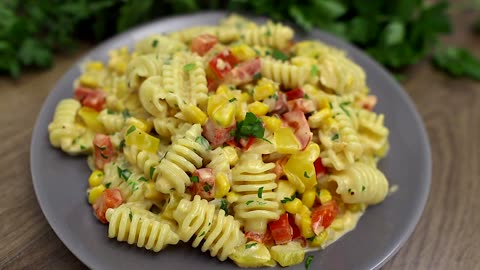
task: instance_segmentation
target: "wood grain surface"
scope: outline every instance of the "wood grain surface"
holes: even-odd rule
[[[453,79],[433,69],[428,62],[424,61],[407,70],[408,79],[404,83],[404,87],[416,105],[427,128],[432,148],[433,172],[431,191],[424,213],[414,233],[399,252],[385,265],[382,269],[480,269],[480,83],[465,79]],[[65,56],[56,56],[54,67],[47,71],[37,72],[29,71],[16,82],[6,77],[0,78],[0,169],[2,178],[0,182],[0,269],[87,269],[82,263],[68,251],[49,226],[39,207],[33,190],[29,164],[29,150],[32,131],[35,120],[44,100],[55,83],[72,64],[91,47],[84,46],[76,54]],[[455,33],[445,39],[446,42],[467,47],[480,57],[480,37],[472,35],[469,27],[477,14],[467,11],[457,11],[454,16]]]

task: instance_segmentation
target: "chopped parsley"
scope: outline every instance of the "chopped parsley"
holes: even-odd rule
[[[247,139],[251,136],[258,138],[263,138],[265,130],[261,120],[254,114],[250,112],[247,112],[244,120],[237,123],[235,133],[235,138],[240,139],[238,138],[243,138]]]
[[[311,237],[306,239],[311,242],[312,241],[315,239],[315,236],[313,236]]]
[[[110,187],[112,183],[111,182],[107,182],[109,183],[105,184],[106,189],[110,188]]]
[[[306,259],[305,264],[305,266],[307,270],[309,269],[313,259],[313,255],[309,255]]]
[[[103,159],[107,159],[110,158],[102,153],[100,153],[100,154]]]
[[[142,177],[138,178],[138,182],[139,181],[147,182],[148,181],[144,176],[140,176]]]
[[[282,203],[284,204],[290,201],[293,201],[296,197],[295,193],[294,195],[293,195],[290,197],[284,197],[283,201],[282,199],[281,202]]]
[[[83,150],[87,149],[86,148],[84,145],[80,145],[80,149]]]
[[[271,36],[272,34],[270,29],[267,29],[266,33],[265,31],[265,36]]]
[[[245,249],[248,249],[252,247],[257,245],[257,242],[252,242],[254,243],[247,244],[245,245]]]
[[[199,181],[199,180],[198,176],[191,176],[190,179],[191,182],[194,183],[198,183]]]
[[[310,99],[309,95],[308,94],[304,94],[304,98],[306,99]]]
[[[128,110],[129,109],[126,109],[122,111],[122,115],[124,119],[125,117],[125,119],[131,117],[131,115]]]
[[[278,49],[274,49],[272,55],[272,57],[278,60],[285,61],[289,60],[288,59],[288,56],[279,50]]]
[[[235,97],[231,99],[228,101],[231,103],[237,100]]]
[[[258,198],[262,198],[263,192],[264,187],[260,187],[257,192],[257,194]]]
[[[184,65],[183,69],[185,72],[189,72],[196,68],[196,64],[194,63],[191,63]]]
[[[153,179],[153,176],[156,168],[152,166],[153,167],[150,167],[149,175],[150,179]]]
[[[276,91],[272,96],[268,97],[270,98],[274,98],[272,99],[278,100],[278,95]]]
[[[98,149],[102,151],[106,150],[106,146],[97,146]]]
[[[262,76],[260,72],[259,72],[255,74],[254,73],[253,80],[257,80],[261,79]]]
[[[221,200],[220,209],[224,210],[226,215],[228,215],[228,203],[226,199],[223,199]]]
[[[205,235],[205,231],[204,231],[198,236],[201,237]]]
[[[198,136],[197,138],[196,136],[195,142],[201,144],[206,150],[210,150],[211,148],[211,147],[207,139],[202,136]]]
[[[164,159],[165,159],[165,158],[168,153],[168,151],[166,151],[164,155],[161,159],[160,162]]]
[[[303,174],[305,178],[310,178],[310,177],[307,172],[308,171],[304,171],[304,174]]]
[[[315,77],[318,73],[318,67],[316,65],[312,65],[311,68],[310,73],[312,77]]]
[[[329,102],[329,106],[331,110],[333,107],[331,102]]]
[[[258,205],[265,205],[268,203],[261,201],[257,201]]]
[[[362,186],[362,191],[365,191],[366,189],[366,187],[364,186]]]
[[[127,131],[126,135],[128,135],[136,130],[136,128],[133,124],[132,127],[131,125]]]
[[[133,218],[133,214],[130,208],[129,210],[129,218],[131,222]]]
[[[246,202],[246,205],[249,205],[255,201],[252,200],[250,200]]]
[[[107,114],[111,115],[115,114],[115,112],[109,109],[107,109]]]
[[[350,104],[350,102],[344,102],[340,104],[340,108],[343,110],[346,115],[350,117],[350,115],[349,111],[344,107]]]
[[[203,188],[205,192],[209,192],[211,190],[212,186],[207,183],[206,185],[205,183],[205,186]]]
[[[132,173],[131,171],[127,169],[123,169],[117,166],[117,171],[119,178],[123,178],[126,182],[128,180]]]
[[[334,141],[338,140],[340,135],[338,134],[340,133],[335,133],[331,138],[332,141]]]
[[[156,48],[158,44],[158,40],[156,38],[154,41],[153,39],[151,46],[154,48]]]
[[[128,180],[130,181],[127,181],[127,185],[131,187],[132,191],[134,191],[138,190],[138,183],[132,180]]]
[[[122,151],[125,146],[125,142],[126,144],[125,139],[122,139],[120,142],[120,143],[117,148],[117,150]]]

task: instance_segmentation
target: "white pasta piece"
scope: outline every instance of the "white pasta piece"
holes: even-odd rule
[[[251,29],[249,28],[240,32],[240,39],[249,45],[253,45],[268,46],[282,50],[289,47],[294,35],[293,30],[289,27],[283,25],[279,23],[277,24],[270,22],[266,24],[256,28]]]
[[[386,153],[380,153],[387,142],[389,131],[384,125],[384,115],[375,113],[364,109],[358,111],[359,127],[358,131],[359,133],[360,140],[364,147],[366,153],[372,153],[377,155],[384,154]]]
[[[168,56],[169,55],[163,54],[149,54],[136,57],[130,61],[127,67],[126,74],[129,89],[138,89],[142,82],[149,77],[162,74],[162,67]]]
[[[159,156],[153,153],[143,150],[139,149],[136,145],[127,145],[123,148],[123,152],[126,160],[131,164],[137,167],[141,171],[143,171],[143,173],[147,179],[155,179],[156,175],[155,167],[159,164],[160,158]]]
[[[364,164],[365,163],[356,162],[342,171],[336,172],[330,175],[329,180],[337,183],[337,187],[336,192],[340,195],[345,203],[357,203],[376,204],[384,200],[388,192],[388,182],[383,173],[375,167]]]
[[[240,195],[239,199],[235,202],[234,206],[235,218],[244,222],[244,231],[249,231],[261,233],[265,233],[269,221],[278,219],[280,214],[280,205],[274,190],[278,186],[275,182],[276,174],[268,172],[276,166],[272,163],[263,163],[261,154],[245,153],[241,157],[239,162],[232,170],[232,175],[233,181],[232,190]]]
[[[303,66],[299,67],[286,62],[282,62],[271,58],[272,57],[266,57],[261,59],[261,74],[265,77],[279,83],[286,88],[294,88],[301,87],[305,82],[310,71],[307,67]]]
[[[135,44],[135,52],[141,55],[146,54],[158,53],[166,55],[181,51],[184,51],[188,49],[185,44],[177,40],[164,35],[160,35],[152,35],[145,38],[141,40]]]
[[[103,125],[105,129],[108,134],[112,134],[117,132],[121,130],[124,127],[125,123],[125,119],[122,114],[109,111],[108,109],[105,109],[101,111],[97,117],[97,120]]]
[[[108,235],[111,238],[115,238],[119,241],[131,244],[135,244],[139,247],[143,247],[148,250],[158,252],[165,248],[168,245],[174,245],[178,243],[179,239],[178,235],[172,230],[168,224],[165,224],[156,219],[152,213],[142,209],[141,209],[123,205],[115,209],[111,208],[107,210],[106,217],[109,222]]]
[[[154,118],[153,123],[156,132],[161,136],[165,138],[169,138],[173,136],[175,136],[179,134],[183,134],[192,126],[191,124],[179,119],[175,117],[169,116],[165,113],[164,116]]]
[[[142,177],[146,179],[144,175],[135,171],[133,168],[127,167],[123,164],[124,158],[120,158],[113,162],[107,163],[104,167],[104,175],[103,184],[112,188],[118,188],[122,194],[122,198],[127,202],[139,202],[145,200],[144,191],[145,193],[145,186],[146,181],[142,179]]]
[[[226,216],[224,210],[220,210],[215,214],[215,206],[202,199],[197,194],[192,202],[185,199],[181,200],[173,214],[174,218],[179,223],[178,232],[181,240],[185,242],[188,241],[195,235],[192,246],[197,247],[203,242],[201,250],[205,252],[209,250],[211,256],[217,256],[219,260],[223,261],[231,254],[235,251],[235,248],[245,243],[246,240],[240,228],[240,224],[230,215]]]

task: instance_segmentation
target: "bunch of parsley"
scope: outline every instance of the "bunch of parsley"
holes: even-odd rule
[[[443,1],[430,4],[423,0],[307,0],[303,1],[289,0],[264,0],[258,1],[236,0],[223,1],[217,0],[138,0],[2,0],[0,7],[0,73],[6,73],[17,78],[24,67],[49,67],[52,63],[52,56],[55,51],[68,51],[74,49],[79,40],[99,41],[140,23],[163,16],[181,13],[212,9],[225,9],[236,12],[250,12],[270,17],[275,20],[294,22],[306,31],[317,28],[331,32],[350,41],[363,49],[387,67],[397,71],[401,68],[417,62],[429,54],[438,40],[439,36],[450,31],[450,20],[447,12],[448,4]]]

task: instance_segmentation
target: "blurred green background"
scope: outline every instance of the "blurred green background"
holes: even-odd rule
[[[246,12],[268,16],[277,21],[287,21],[295,23],[305,31],[315,28],[331,32],[353,43],[367,52],[386,67],[401,80],[404,68],[430,56],[436,67],[454,76],[466,76],[480,81],[480,61],[465,49],[442,45],[439,41],[439,37],[452,31],[449,13],[454,9],[480,9],[480,0],[460,1],[451,2],[441,1],[406,0],[311,0],[303,1],[287,0],[259,0],[255,1],[237,0],[222,1],[218,0],[165,0],[161,1],[147,0],[7,0],[1,0],[0,5],[0,74],[18,78],[25,69],[51,67],[55,52],[70,52],[75,49],[79,42],[85,41],[97,43],[106,38],[141,23],[166,16],[203,10],[228,10],[234,12]],[[473,34],[480,34],[480,17],[476,23],[470,26]]]

